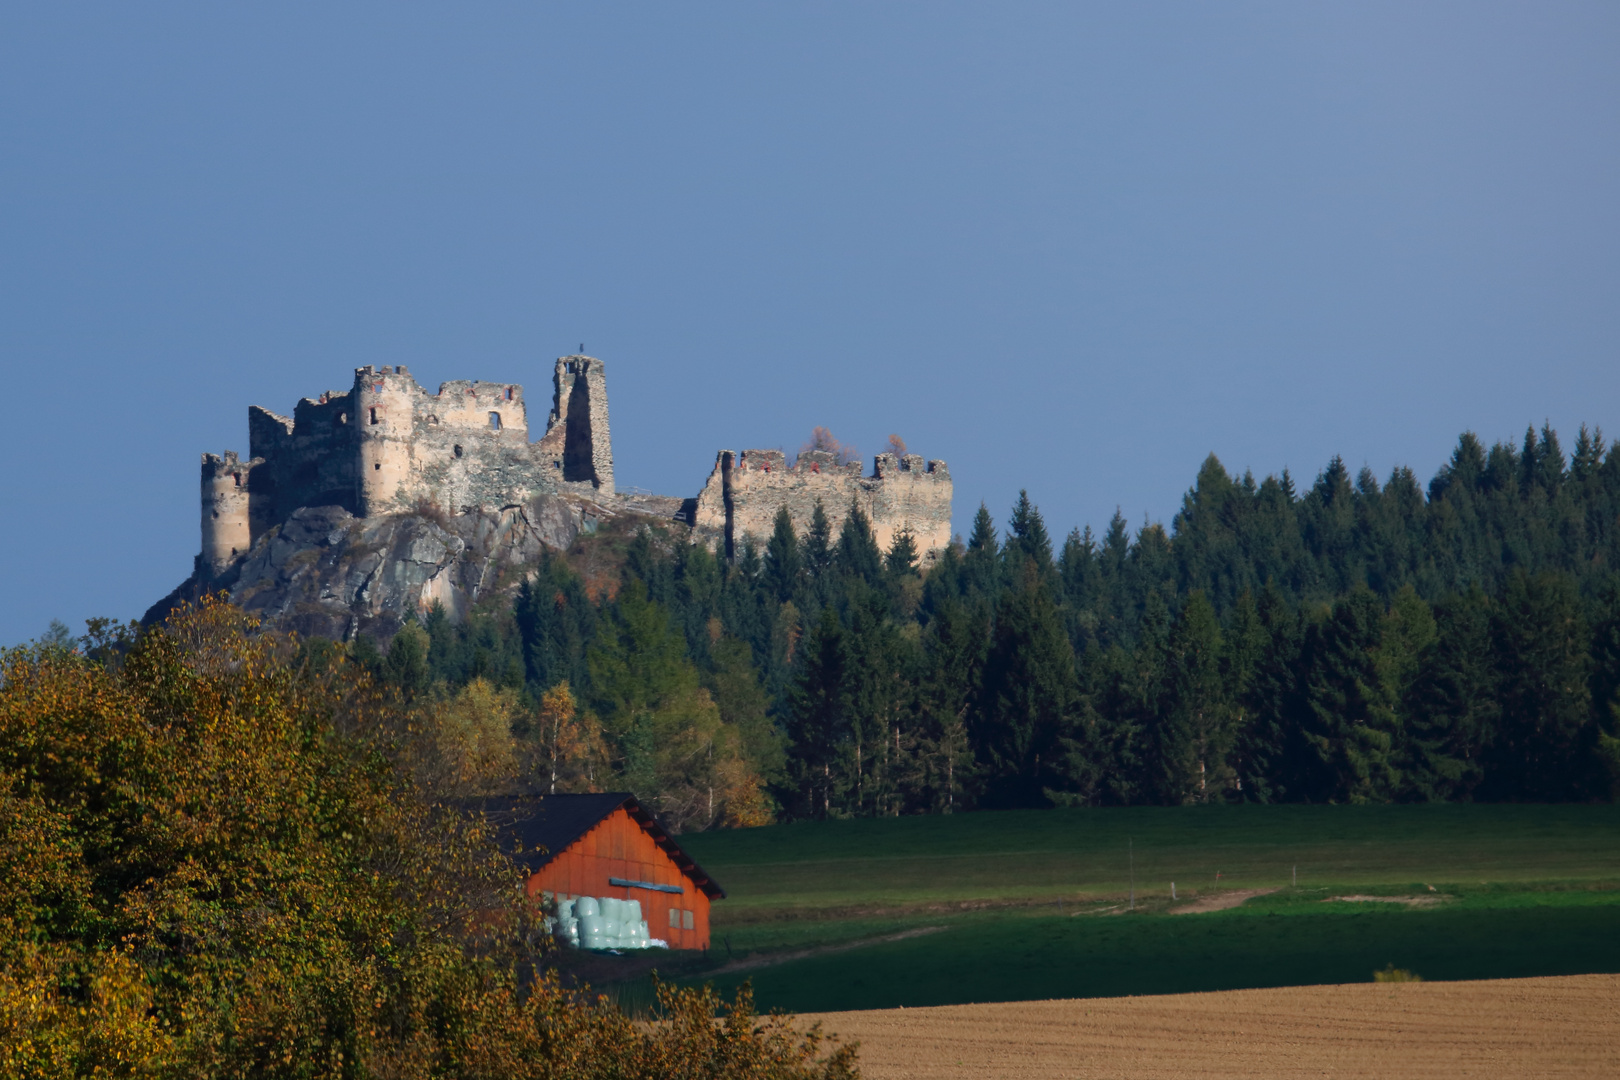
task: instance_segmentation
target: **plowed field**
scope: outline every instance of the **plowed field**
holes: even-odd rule
[[[1133,1078],[1410,1077],[1620,1077],[1620,975],[1583,975],[1491,981],[1337,985],[1142,997],[1023,1002],[805,1015],[844,1039],[860,1039],[862,1074],[871,1080],[1129,1077]]]

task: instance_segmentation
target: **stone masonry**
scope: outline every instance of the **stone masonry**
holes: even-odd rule
[[[873,475],[864,477],[860,463],[839,464],[836,455],[825,451],[804,451],[791,466],[782,451],[756,449],[740,452],[722,450],[692,513],[692,524],[699,540],[722,545],[725,555],[733,558],[750,535],[761,548],[773,531],[777,512],[785,506],[800,537],[808,533],[817,500],[821,502],[835,538],[853,504],[870,519],[879,546],[886,551],[900,532],[909,530],[926,565],[951,542],[952,481],[945,462],[912,455],[879,454],[874,460]]]

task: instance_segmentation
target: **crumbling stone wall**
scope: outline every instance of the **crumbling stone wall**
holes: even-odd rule
[[[249,409],[250,462],[240,462],[235,454],[203,457],[203,561],[216,573],[301,508],[333,505],[361,518],[426,509],[452,514],[497,511],[564,488],[611,496],[614,480],[603,362],[590,356],[559,358],[554,371],[555,404],[543,439],[530,443],[525,397],[521,385],[475,381],[446,382],[432,395],[419,386],[404,366],[357,367],[352,389],[300,400],[290,419],[256,406]]]
[[[777,512],[785,506],[801,538],[809,531],[816,501],[821,502],[835,537],[853,504],[859,507],[871,522],[879,546],[887,550],[899,532],[909,531],[925,560],[935,557],[951,542],[952,483],[945,461],[926,461],[918,455],[877,455],[872,475],[865,476],[859,463],[839,464],[836,455],[823,451],[805,451],[789,466],[782,451],[757,449],[740,452],[722,450],[692,514],[692,524],[699,540],[722,546],[725,554],[734,557],[750,534],[761,548],[772,533]]]

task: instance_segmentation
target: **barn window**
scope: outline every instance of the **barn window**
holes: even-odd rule
[[[379,422],[377,413],[377,409],[373,407],[369,411],[369,419],[371,425],[377,425]]]
[[[682,928],[686,930],[690,930],[694,929],[694,913],[690,910],[682,910],[681,914],[682,920]]]
[[[669,926],[672,928],[679,928],[680,909],[672,908],[668,911],[669,919]]]
[[[489,423],[491,430],[500,431],[502,426],[500,413],[491,411],[488,415],[489,417]]]

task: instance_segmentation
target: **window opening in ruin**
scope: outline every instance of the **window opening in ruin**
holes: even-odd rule
[[[497,431],[501,430],[502,425],[500,413],[491,411],[488,415],[489,419],[490,428]]]
[[[377,411],[374,407],[369,410],[370,425],[377,425],[379,421],[378,420]]]
[[[374,471],[380,471],[381,465],[380,463],[374,463]]]
[[[212,518],[216,520],[219,518],[219,513],[215,510],[212,514]]]
[[[233,474],[233,479],[236,487],[241,487],[241,476],[238,472]]]
[[[345,412],[341,412],[336,416],[337,424],[341,426],[347,424],[347,417]]]
[[[453,449],[455,457],[459,458],[463,456],[463,447],[459,445],[455,445]]]
[[[509,386],[506,390],[506,400],[510,401],[514,399],[514,388]]]

